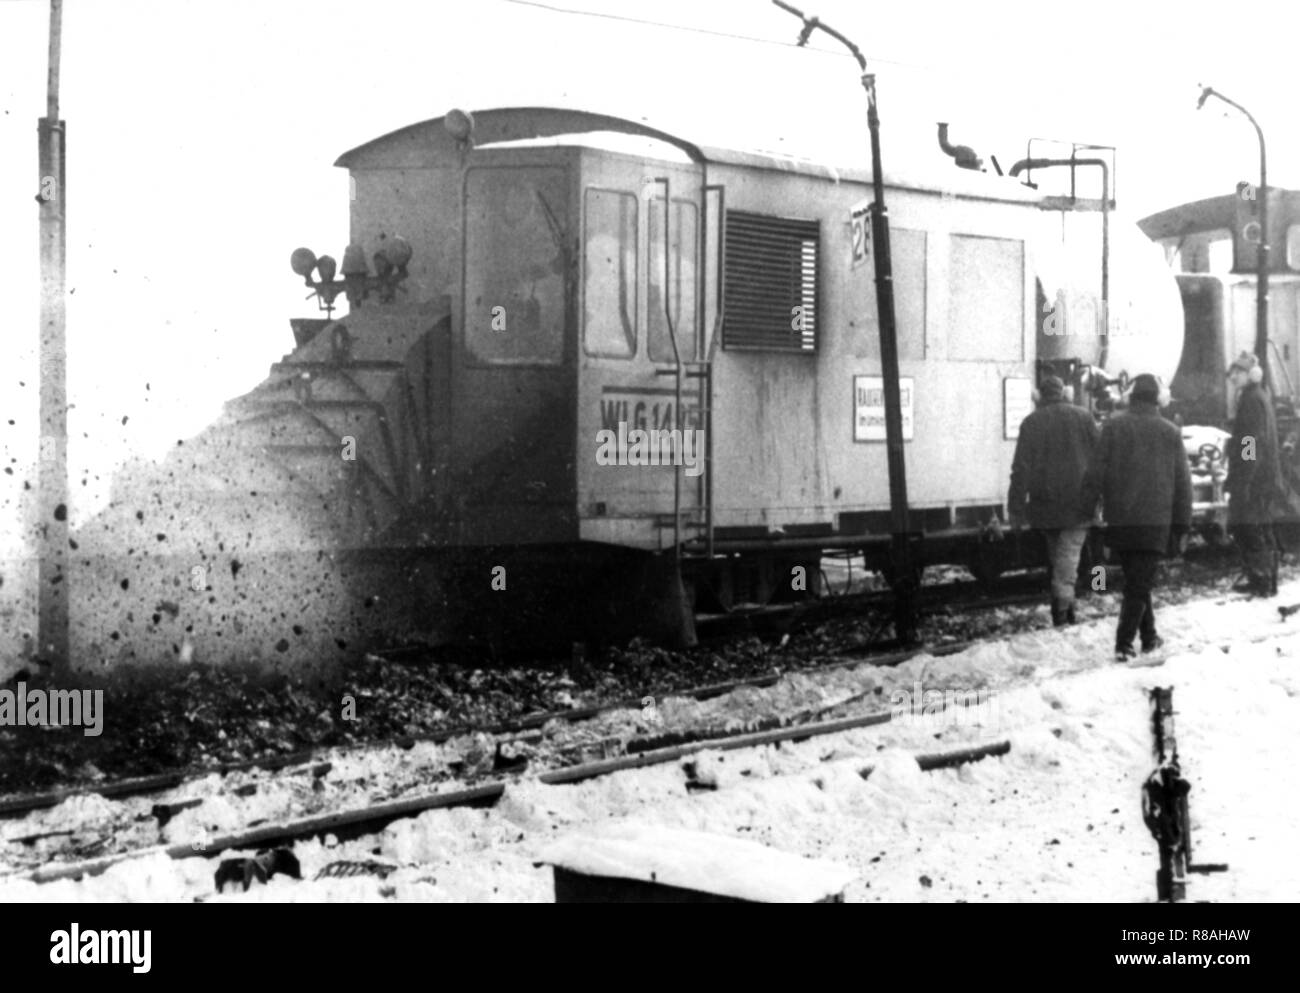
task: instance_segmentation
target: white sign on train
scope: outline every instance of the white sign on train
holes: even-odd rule
[[[884,387],[884,379],[878,376],[854,375],[854,442],[886,441]],[[914,380],[910,377],[899,377],[900,401],[904,441],[913,440]]]
[[[1022,422],[1034,409],[1032,381],[1027,378],[1009,377],[1004,380],[1004,438],[1008,440],[1018,440]]]
[[[851,268],[857,268],[866,262],[869,252],[868,248],[870,235],[870,229],[868,217],[871,205],[871,201],[863,201],[851,208],[850,223],[852,238],[852,257]]]

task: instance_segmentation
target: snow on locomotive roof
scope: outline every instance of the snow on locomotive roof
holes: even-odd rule
[[[516,139],[475,145],[479,149],[579,146],[634,156],[684,164],[690,164],[692,157],[676,145],[654,138],[609,131],[596,131],[587,133],[574,133],[542,137]]]
[[[809,175],[837,182],[869,183],[872,177],[869,168],[837,166],[787,154],[700,145],[645,124],[602,114],[558,108],[501,108],[473,112],[475,148],[580,146],[662,160],[724,165]],[[918,157],[913,149],[903,169],[885,168],[885,184],[897,188],[946,192],[967,197],[1034,203],[1043,197],[1012,178],[957,168],[937,147]],[[341,156],[334,165],[350,169],[431,167],[442,156],[457,152],[458,145],[440,117],[410,125],[354,148]],[[900,143],[890,147],[885,162],[896,162],[909,156]]]

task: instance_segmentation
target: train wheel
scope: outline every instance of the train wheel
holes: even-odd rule
[[[1210,547],[1217,549],[1225,549],[1231,547],[1233,543],[1225,527],[1217,521],[1213,521],[1204,525],[1199,531],[1200,535]]]
[[[986,587],[994,587],[1006,568],[1003,546],[1000,542],[981,540],[972,551],[966,566],[978,583]]]
[[[772,593],[769,603],[783,603],[796,602],[817,597],[820,589],[821,571],[820,558],[806,559],[792,559],[778,560],[774,572]]]
[[[995,586],[1003,573],[1003,568],[1000,562],[991,557],[975,556],[967,563],[967,567],[977,582],[984,586],[989,587]]]
[[[899,580],[903,578],[897,570],[890,566],[885,569],[883,575],[891,590],[897,590],[900,584]],[[913,565],[910,571],[910,585],[915,589],[920,587],[923,577],[925,568],[923,564]]]

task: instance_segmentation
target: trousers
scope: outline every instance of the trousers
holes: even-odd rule
[[[1124,578],[1124,589],[1116,640],[1117,649],[1132,648],[1134,636],[1140,632],[1141,640],[1144,646],[1150,645],[1156,637],[1154,610],[1151,593],[1155,585],[1160,559],[1159,552],[1143,550],[1139,551],[1118,551]]]
[[[1232,535],[1241,552],[1244,568],[1249,577],[1257,582],[1271,582],[1273,571],[1273,556],[1276,546],[1272,525],[1267,523],[1240,523],[1232,526]]]
[[[1044,534],[1047,546],[1051,577],[1052,597],[1067,606],[1075,602],[1075,589],[1081,550],[1088,534],[1089,525],[1082,524],[1077,527],[1046,530]]]

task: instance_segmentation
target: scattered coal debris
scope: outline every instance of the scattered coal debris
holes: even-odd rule
[[[146,685],[106,683],[104,700],[105,724],[101,737],[84,737],[79,729],[0,728],[0,793],[52,789],[180,770],[205,771],[298,755],[327,747],[386,742],[408,743],[423,737],[497,727],[526,716],[622,702],[639,709],[644,696],[659,698],[709,684],[777,676],[802,668],[858,656],[888,634],[888,605],[797,629],[779,642],[752,637],[672,652],[643,642],[503,668],[467,651],[411,650],[387,659],[371,654],[328,683],[284,676],[269,679],[229,668],[190,668],[185,676]],[[1044,579],[1043,603],[980,610],[926,609],[920,627],[922,642],[933,645],[1009,634],[1050,625]],[[1231,583],[1220,562],[1188,558],[1166,564],[1169,583],[1160,593],[1162,602],[1179,602]],[[527,765],[527,748],[511,746],[484,753],[477,773],[501,773]],[[1080,597],[1080,614],[1093,617],[1115,613],[1121,576],[1112,571],[1113,589]],[[48,677],[43,670],[29,666],[6,683],[42,684]]]
[[[445,653],[406,654],[400,662],[371,655],[328,683],[286,676],[267,678],[229,668],[191,668],[182,678],[104,684],[104,729],[99,737],[85,737],[78,729],[0,728],[0,793],[52,789],[180,770],[205,771],[285,757],[328,747],[381,742],[405,742],[458,730],[498,726],[530,714],[558,712],[772,671],[766,647],[753,639],[722,652],[671,653],[637,643],[573,665],[569,659],[508,668],[486,668],[468,655],[445,661]],[[499,770],[523,766],[523,756],[502,752],[486,755],[485,765]],[[24,668],[6,683],[44,684],[47,675]]]
[[[297,880],[302,878],[300,865],[296,856],[288,849],[278,848],[259,852],[255,858],[242,857],[222,860],[214,875],[215,890],[220,894],[228,884],[242,884],[243,891],[247,891],[254,881],[264,884],[271,878],[278,874]]]

